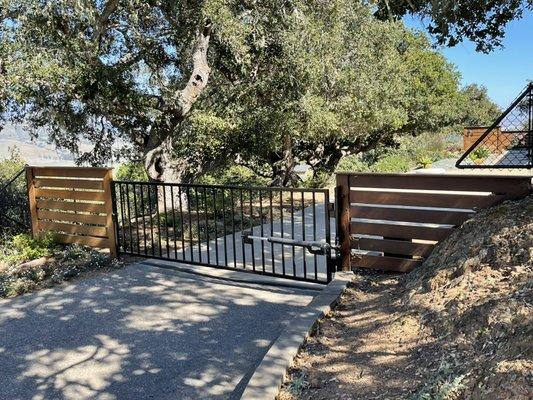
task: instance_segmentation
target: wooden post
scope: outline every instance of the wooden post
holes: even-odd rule
[[[33,167],[28,166],[25,168],[26,172],[27,188],[29,209],[30,213],[31,224],[32,236],[35,237],[38,235],[39,229],[39,224],[37,216],[37,211],[35,191],[34,178],[34,174]]]
[[[113,176],[112,169],[109,169],[105,175],[103,179],[103,184],[105,200],[106,216],[106,221],[107,235],[109,243],[110,254],[113,258],[117,258],[117,252],[115,231],[114,218],[114,212],[113,203],[112,190],[111,186],[113,181]]]
[[[343,271],[351,271],[350,258],[350,192],[349,175],[343,174],[336,174],[336,199],[337,221],[337,235],[339,239],[341,260],[340,265],[340,269]]]

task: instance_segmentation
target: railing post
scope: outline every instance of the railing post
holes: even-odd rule
[[[38,221],[35,191],[34,178],[34,174],[33,167],[29,166],[25,167],[26,173],[27,189],[29,210],[30,212],[30,219],[32,235],[33,237],[37,237],[39,230],[39,225]]]
[[[337,222],[336,226],[340,247],[340,270],[345,271],[351,271],[350,260],[350,192],[349,175],[345,174],[336,174],[336,204]]]

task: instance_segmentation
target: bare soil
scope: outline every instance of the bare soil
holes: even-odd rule
[[[422,267],[406,275],[396,275],[359,271],[333,311],[318,324],[315,333],[303,346],[287,376],[279,395],[278,400],[307,399],[511,399],[533,399],[533,278],[533,195],[518,202],[507,202],[478,214],[441,243]]]

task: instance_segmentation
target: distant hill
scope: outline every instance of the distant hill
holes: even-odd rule
[[[29,165],[48,165],[52,164],[61,165],[74,165],[74,160],[75,156],[71,153],[63,150],[56,149],[54,145],[48,143],[48,135],[44,132],[40,133],[38,137],[32,140],[29,134],[22,126],[18,126],[7,124],[0,132],[0,160],[4,160],[10,156],[10,148],[17,147],[22,157]],[[90,151],[91,147],[89,144],[82,144],[82,150],[86,151]]]

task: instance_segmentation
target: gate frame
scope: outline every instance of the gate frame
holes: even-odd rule
[[[337,258],[332,257],[332,248],[335,249],[331,242],[331,220],[334,207],[330,202],[330,194],[329,189],[323,188],[288,188],[284,187],[221,185],[215,185],[188,183],[187,184],[179,183],[153,182],[125,181],[116,180],[112,182],[111,189],[116,240],[116,255],[120,254],[157,259],[193,265],[204,266],[235,271],[253,273],[261,275],[287,279],[291,280],[323,284],[330,283],[336,270]],[[218,264],[210,264],[192,260],[174,259],[153,254],[141,253],[129,251],[121,251],[121,241],[119,231],[119,224],[117,192],[117,185],[149,185],[159,187],[177,187],[200,188],[210,188],[224,190],[237,190],[253,192],[256,191],[273,192],[277,191],[282,192],[312,193],[322,193],[325,199],[315,205],[324,204],[324,213],[326,237],[326,241],[329,245],[324,255],[326,267],[326,280],[312,279],[305,276],[296,276],[265,271],[259,269],[255,270],[234,267]],[[244,245],[246,227],[241,233]],[[283,246],[290,246],[290,244],[283,244]],[[305,247],[303,251],[308,251]],[[279,259],[278,263],[283,262]],[[198,242],[193,244],[197,246]]]

